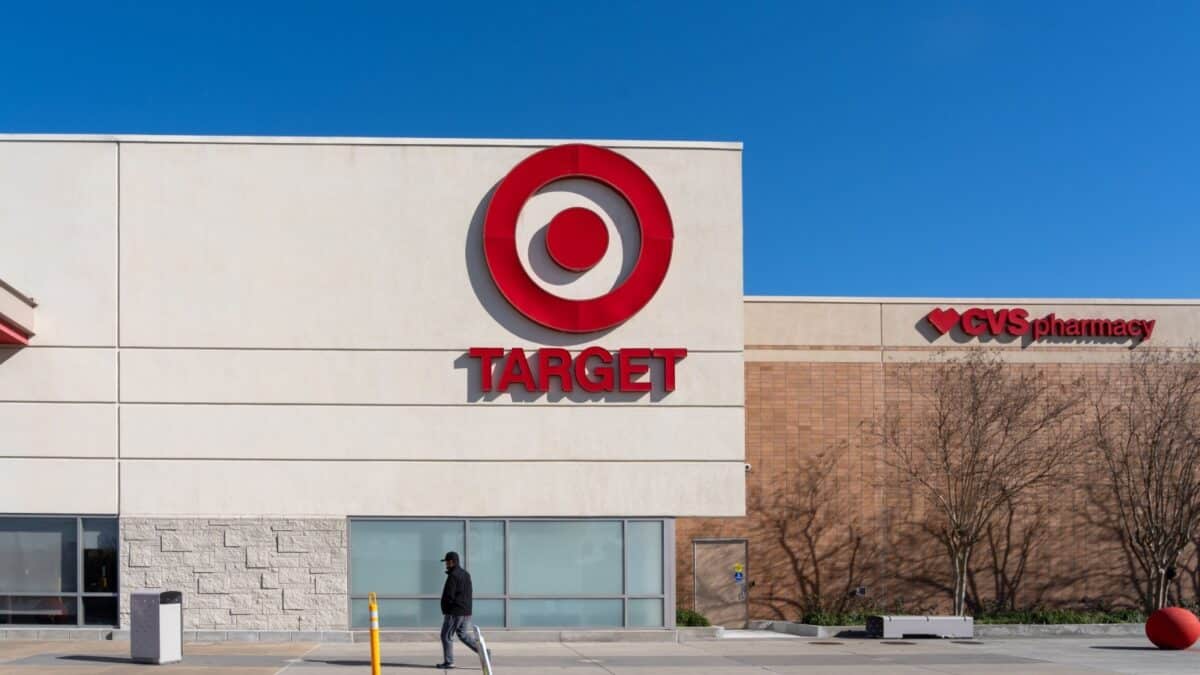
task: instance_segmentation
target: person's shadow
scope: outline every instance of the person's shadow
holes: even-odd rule
[[[68,661],[126,665],[135,666],[152,666],[158,664],[153,664],[135,661],[127,657],[92,655],[72,654],[56,657],[60,660]],[[308,663],[316,663],[337,666],[345,666],[369,668],[371,664],[369,660],[330,659],[317,659],[307,658],[302,661]],[[433,665],[386,661],[381,663],[381,667],[392,668],[423,669],[437,669]],[[455,670],[471,670],[474,668],[458,666]],[[182,664],[186,666],[186,658]]]
[[[348,666],[369,668],[371,664],[369,660],[327,659],[320,659],[304,658],[303,663],[319,663],[337,666]],[[383,661],[380,665],[385,668],[402,668],[437,669],[434,665],[406,663],[399,662]],[[456,665],[455,670],[470,670],[479,668],[464,667]]]
[[[58,660],[87,662],[132,665],[157,665],[135,661],[127,657],[102,656],[96,655],[73,655],[64,655],[56,657]]]

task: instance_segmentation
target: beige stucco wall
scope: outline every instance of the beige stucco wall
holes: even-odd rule
[[[129,144],[122,144],[122,288],[121,346],[458,350],[479,344],[512,346],[563,342],[563,336],[516,318],[486,275],[478,231],[489,191],[515,164],[538,148],[493,146],[328,146],[228,144]],[[658,183],[672,213],[677,234],[670,273],[649,307],[602,338],[583,343],[682,345],[697,350],[740,350],[741,326],[721,313],[738,314],[741,297],[740,152],[720,149],[631,149],[622,149]]]
[[[483,400],[498,406],[515,405],[533,407],[564,404],[564,399],[578,406],[646,406],[647,400],[612,394],[602,398],[590,397],[575,389],[568,397],[560,392],[535,398],[485,394],[479,390],[477,365],[463,358],[465,348],[441,350],[366,351],[328,350],[158,350],[122,349],[121,392],[123,404],[162,403],[287,404],[429,405],[458,406]],[[677,405],[739,407],[742,402],[742,361],[740,351],[691,353],[679,366],[679,388],[668,396],[657,394],[650,399]],[[650,375],[661,381],[661,363],[654,362]],[[607,337],[596,342],[611,345]]]
[[[116,338],[117,150],[114,144],[79,142],[0,142],[0,278],[37,300],[36,335],[31,345],[22,349],[0,348],[0,512],[35,513],[117,513],[117,367]]]
[[[499,295],[483,263],[480,226],[490,190],[520,160],[553,142],[343,139],[73,138],[0,138],[0,277],[38,298],[38,334],[29,348],[0,354],[0,422],[0,459],[13,469],[0,473],[0,512],[69,512],[153,515],[738,515],[744,510],[740,146],[735,144],[603,143],[636,161],[659,185],[671,210],[676,236],[671,269],[655,298],[636,317],[606,333],[575,336],[550,331],[523,318]],[[483,395],[465,351],[471,346],[540,347],[686,347],[691,355],[677,366],[677,391],[643,395]],[[610,197],[573,181],[548,189],[550,206],[612,204]],[[607,271],[616,274],[634,258],[617,237]],[[604,211],[616,234],[637,230],[626,210]],[[37,491],[48,482],[72,491],[73,499],[59,503]]]

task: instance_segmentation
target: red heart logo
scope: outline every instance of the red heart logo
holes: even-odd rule
[[[942,334],[946,333],[950,330],[959,322],[960,316],[959,312],[952,308],[945,309],[935,308],[929,312],[926,318],[930,324]]]

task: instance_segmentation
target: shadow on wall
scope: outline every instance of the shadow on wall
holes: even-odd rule
[[[514,309],[500,293],[489,273],[483,252],[483,225],[488,205],[496,189],[495,184],[477,206],[468,227],[464,248],[465,262],[472,290],[482,307],[504,328],[529,343],[567,347],[589,343],[609,333],[613,329],[585,334],[564,333],[547,328],[535,323]]]
[[[631,208],[617,192],[597,182],[583,179],[566,179],[555,181],[538,191],[537,195],[564,196],[572,206],[580,202],[596,206],[593,210],[604,213],[611,222],[620,243],[621,259],[619,269],[603,293],[613,290],[629,277],[637,261],[641,243],[640,230]],[[581,275],[561,268],[550,258],[546,246],[547,223],[541,223],[533,234],[526,251],[530,266],[537,277],[551,286],[565,286],[579,281]]]
[[[849,444],[837,443],[822,451],[789,459],[790,465],[747,491],[748,530],[757,567],[758,588],[751,592],[751,603],[757,612],[780,619],[798,621],[823,614],[841,614],[858,609],[875,598],[866,598],[855,592],[860,586],[878,591],[880,574],[879,526],[873,514],[861,514],[858,504],[869,497],[864,485],[848,483],[841,473]]]
[[[15,355],[20,349],[19,347],[5,347],[0,349],[0,366]]]

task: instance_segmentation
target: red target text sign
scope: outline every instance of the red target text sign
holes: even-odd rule
[[[522,347],[509,350],[501,348],[470,348],[468,356],[479,361],[479,387],[481,392],[506,391],[518,386],[528,392],[549,392],[556,381],[561,392],[573,392],[576,388],[585,392],[648,392],[657,386],[666,393],[676,389],[676,365],[688,354],[685,348],[621,348],[614,353],[602,347],[593,346],[584,349],[576,355],[563,348],[544,347],[529,355]],[[651,381],[652,365],[661,366],[662,382]]]
[[[553,330],[570,333],[590,333],[610,329],[631,318],[648,304],[663,283],[671,261],[675,229],[665,199],[651,178],[633,161],[611,150],[583,144],[569,144],[538,151],[515,166],[498,185],[487,208],[482,234],[486,265],[500,293],[514,309],[532,321]],[[520,260],[516,231],[521,210],[531,197],[550,183],[566,179],[584,179],[601,183],[620,195],[636,218],[641,240],[632,272],[612,290],[595,298],[573,299],[557,296],[538,285]],[[668,393],[676,389],[676,367],[687,355],[686,347],[609,349],[591,345],[575,353],[562,348],[544,347],[528,354],[524,348],[472,347],[466,356],[478,361],[478,385],[481,392],[508,391],[518,386],[528,392],[550,392],[556,384],[561,392],[649,392],[657,388]],[[573,206],[556,214],[546,226],[546,253],[555,264],[569,273],[583,274],[602,260],[611,240],[606,223],[592,210]]]

